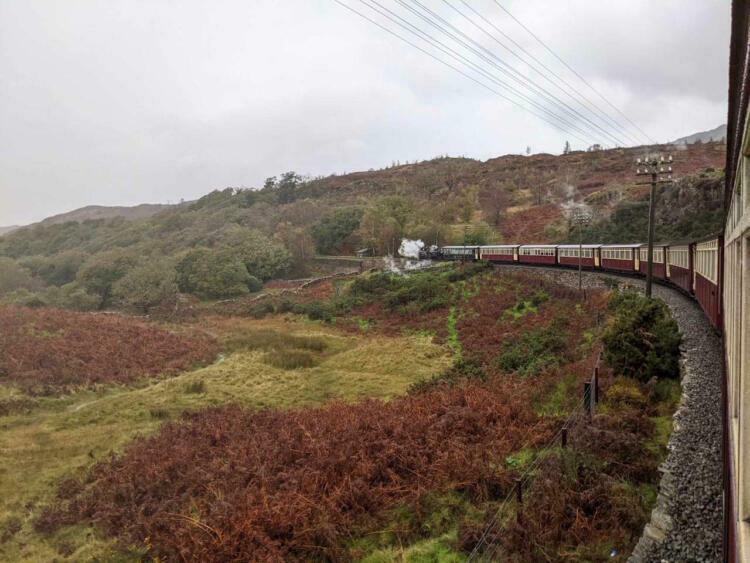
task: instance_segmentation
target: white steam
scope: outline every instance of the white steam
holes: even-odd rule
[[[418,240],[402,239],[398,252],[399,255],[408,258],[419,259],[419,253],[425,246],[422,240]]]

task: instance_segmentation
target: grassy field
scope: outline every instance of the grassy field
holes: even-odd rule
[[[69,476],[79,475],[111,452],[119,452],[134,436],[152,434],[165,420],[177,417],[182,411],[232,402],[253,408],[310,406],[336,399],[352,401],[362,397],[390,398],[402,394],[416,380],[429,377],[445,369],[452,360],[447,352],[423,336],[386,337],[375,335],[348,335],[321,324],[281,317],[260,320],[234,319],[210,319],[200,325],[221,341],[227,350],[214,364],[166,379],[145,381],[131,387],[113,386],[61,396],[38,398],[29,403],[25,411],[0,416],[0,559],[12,561],[115,559],[123,556],[110,542],[96,538],[93,529],[83,526],[67,527],[48,538],[33,531],[31,523],[39,507],[54,500],[57,482]],[[9,387],[0,386],[0,400],[28,400]]]

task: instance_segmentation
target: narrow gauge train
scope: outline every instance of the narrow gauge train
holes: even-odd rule
[[[503,244],[476,246],[444,246],[428,257],[456,260],[484,260],[496,263],[510,263],[578,268],[580,251],[583,269],[646,276],[648,260],[648,249],[646,244],[584,244],[580,246],[575,244],[550,245],[546,244]],[[684,241],[653,244],[653,279],[658,282],[675,286],[696,299],[715,328],[721,330],[722,297],[721,292],[722,253],[723,245],[722,236],[716,235],[697,241]]]

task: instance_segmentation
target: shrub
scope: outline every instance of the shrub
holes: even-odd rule
[[[263,282],[253,275],[249,275],[248,279],[247,284],[248,291],[252,293],[260,291],[263,289]]]
[[[28,270],[20,265],[15,261],[10,258],[4,257],[0,257],[0,295],[21,289],[30,289],[32,280]]]
[[[115,283],[112,289],[113,296],[121,303],[127,306],[132,307],[147,313],[153,307],[172,302],[176,299],[178,290],[175,278],[175,269],[169,264],[154,262],[138,266],[130,270],[119,280]]]
[[[251,310],[250,314],[253,318],[258,319],[264,318],[267,314],[273,314],[275,311],[274,307],[272,303],[268,301],[264,301],[254,306]]]
[[[558,364],[567,346],[565,329],[568,324],[565,320],[559,318],[552,322],[548,327],[524,334],[520,337],[509,336],[505,340],[502,352],[495,358],[494,363],[497,368],[506,372],[515,372],[525,376],[535,374],[545,367]]]
[[[453,282],[469,279],[488,270],[492,269],[492,264],[487,261],[481,261],[477,262],[462,265],[450,271],[447,275],[448,281]]]
[[[327,302],[316,300],[303,305],[302,306],[302,312],[307,315],[310,320],[321,320],[329,323],[333,318],[333,312],[331,307]]]
[[[244,263],[240,257],[225,249],[220,251],[198,248],[188,252],[177,264],[177,281],[180,291],[191,293],[210,298],[226,298],[244,295],[249,292],[248,286],[251,282],[251,278]]]
[[[636,291],[616,295],[610,300],[609,307],[614,313],[614,319],[603,335],[604,351],[604,359],[616,372],[646,382],[653,377],[679,378],[679,364],[681,336],[676,323],[671,317],[665,304],[658,300],[648,298]]]

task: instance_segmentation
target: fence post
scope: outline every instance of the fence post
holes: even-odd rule
[[[594,403],[598,405],[599,399],[599,363],[597,360],[594,370]]]
[[[517,522],[520,524],[522,521],[522,503],[523,499],[522,488],[522,482],[520,478],[517,478],[516,481],[517,503]]]
[[[567,427],[563,426],[562,430],[561,439],[561,446],[562,448],[566,448],[567,444]]]
[[[592,396],[591,389],[592,385],[590,381],[584,383],[584,407],[587,417],[590,419],[592,415]]]

